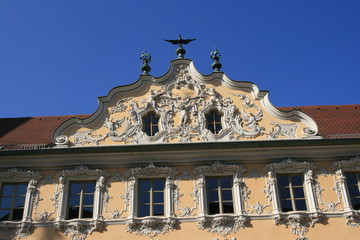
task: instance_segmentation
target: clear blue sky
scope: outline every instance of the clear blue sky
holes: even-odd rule
[[[223,71],[233,80],[254,82],[261,90],[270,90],[270,100],[276,106],[330,105],[345,104],[359,104],[360,68],[360,0],[354,0],[292,0],[176,1],[62,0],[53,1],[45,0],[0,0],[0,118],[38,116],[85,114],[93,113],[97,107],[97,97],[106,95],[110,89],[116,86],[134,82],[139,78],[141,63],[139,59],[141,51],[146,50],[152,54],[153,60],[151,64],[153,76],[160,76],[168,70],[170,60],[176,58],[175,47],[162,40],[176,38],[180,32],[184,38],[197,38],[196,41],[186,47],[187,52],[186,57],[194,60],[195,65],[201,73],[208,74],[212,71],[209,53],[215,46],[219,48],[222,54]]]

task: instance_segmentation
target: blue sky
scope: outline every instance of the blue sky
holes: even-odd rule
[[[233,80],[254,82],[261,90],[270,90],[270,101],[276,106],[333,105],[348,104],[359,104],[360,68],[360,0],[337,1],[331,0],[292,0],[176,1],[64,0],[0,0],[0,118],[59,115],[88,114],[93,113],[97,107],[97,97],[106,95],[111,88],[136,81],[140,74],[141,61],[138,59],[142,51],[146,50],[152,54],[153,60],[151,64],[153,76],[162,76],[168,69],[170,60],[176,58],[175,47],[162,39],[175,39],[180,32],[184,38],[198,38],[194,42],[186,47],[187,52],[186,57],[192,59],[197,69],[204,74],[212,73],[209,53],[215,46],[219,48],[222,54],[223,71]]]

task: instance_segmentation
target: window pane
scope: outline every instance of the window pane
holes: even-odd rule
[[[282,207],[282,211],[284,212],[293,211],[291,200],[282,200],[281,203]]]
[[[77,207],[70,207],[68,211],[68,219],[80,218],[79,217],[79,208]]]
[[[232,188],[232,178],[221,178],[221,187],[224,188]]]
[[[142,204],[146,203],[150,203],[150,194],[145,192],[146,193],[140,193],[139,200],[140,203]]]
[[[306,201],[304,200],[295,200],[296,208],[297,211],[307,210],[306,203]]]
[[[279,192],[281,200],[282,199],[289,198],[291,197],[290,194],[289,188],[279,188]]]
[[[94,197],[94,195],[90,194],[92,195],[84,195],[83,198],[83,205],[88,205],[86,206],[93,205]]]
[[[226,202],[222,204],[223,208],[223,213],[234,213],[233,204],[232,202]]]
[[[353,209],[356,210],[360,210],[360,198],[352,198],[351,200]]]
[[[79,206],[80,204],[80,195],[70,195],[69,198],[69,206]]]
[[[294,198],[305,198],[303,188],[301,187],[294,187],[293,190]]]
[[[216,111],[214,111],[214,118],[216,122],[221,122],[221,115]]]
[[[27,185],[25,184],[18,184],[17,187],[16,191],[16,195],[26,195],[27,187]]]
[[[95,191],[95,182],[88,182],[84,183],[84,193],[94,193]]]
[[[232,190],[222,190],[222,200],[225,201],[231,201],[232,199]]]
[[[357,183],[356,173],[346,173],[345,175],[347,184],[350,185],[358,184]]]
[[[12,198],[10,197],[4,197],[2,198],[1,199],[0,208],[11,208],[11,206]]]
[[[218,187],[218,179],[216,178],[207,178],[206,185],[207,183],[207,188],[210,189],[217,189]]]
[[[208,206],[208,214],[211,215],[217,214],[221,212],[220,211],[219,204],[217,203],[209,203]]]
[[[140,205],[139,208],[139,213],[138,215],[139,217],[150,216],[150,205]]]
[[[151,121],[150,117],[149,116],[145,116],[144,118],[143,116],[143,124],[146,125],[150,125]]]
[[[302,176],[300,175],[293,175],[292,177],[291,175],[292,181],[292,185],[295,186],[301,186],[303,185]]]
[[[278,185],[279,187],[288,186],[289,186],[288,176],[278,175],[277,177]]]
[[[165,181],[162,179],[158,179],[160,180],[154,180],[153,183],[153,190],[155,191],[159,191],[159,190],[163,191],[165,186]]]
[[[141,192],[145,192],[150,191],[150,181],[148,180],[140,180],[139,183],[139,189]]]
[[[25,197],[16,197],[15,200],[15,204],[14,208],[20,207],[24,207],[25,199]]]
[[[82,218],[92,218],[93,216],[93,208],[91,207],[84,207],[82,211]]]
[[[9,220],[9,210],[0,210],[0,221],[4,221]]]
[[[164,203],[164,193],[162,192],[155,192],[153,195],[153,199],[154,203]]]
[[[212,124],[208,124],[208,129],[213,133],[215,133],[214,125]]]
[[[80,193],[81,191],[82,184],[80,183],[70,183],[70,193]]]
[[[23,216],[23,209],[14,209],[13,212],[12,220],[22,220]]]
[[[216,190],[210,190],[212,191],[208,191],[208,201],[210,202],[219,201],[218,195],[218,191]]]
[[[359,196],[360,195],[359,192],[358,186],[348,186],[349,193],[351,197]]]
[[[14,185],[12,185],[4,184],[2,187],[2,196],[12,196],[14,191]]]
[[[154,214],[152,215],[157,216],[163,216],[164,214],[164,205],[155,205],[153,206],[154,210]]]

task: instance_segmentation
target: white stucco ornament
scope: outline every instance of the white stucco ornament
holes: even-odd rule
[[[255,84],[248,82],[239,82],[231,80],[222,72],[214,72],[208,76],[200,74],[195,68],[191,60],[185,59],[178,59],[171,62],[170,70],[164,75],[157,78],[150,75],[141,75],[140,79],[132,85],[120,86],[111,90],[108,96],[99,98],[99,106],[96,112],[87,119],[70,119],[59,126],[53,135],[54,143],[58,145],[83,146],[138,144],[165,143],[177,143],[231,141],[294,139],[318,138],[317,133],[317,126],[313,119],[300,111],[294,110],[287,112],[280,111],[269,102],[266,91],[260,91]],[[158,121],[149,125],[143,118],[151,113],[157,117]],[[215,111],[221,120],[215,123],[209,122],[209,114]],[[147,133],[145,127],[146,123],[148,128],[156,125],[151,135]],[[217,131],[211,129],[211,124],[217,124]]]

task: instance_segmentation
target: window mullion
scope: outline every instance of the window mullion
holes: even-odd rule
[[[83,200],[84,192],[84,186],[85,188],[84,183],[83,181],[80,193],[80,197],[79,208],[79,218],[82,218]]]
[[[293,187],[291,175],[289,175],[288,178],[289,184],[289,188],[291,200],[293,211],[296,211],[297,210],[295,202],[295,200],[293,192]]]
[[[150,181],[150,194],[149,192],[150,196],[150,204],[149,202],[150,206],[150,216],[154,216],[153,205],[153,181]]]
[[[224,211],[223,210],[222,198],[221,189],[221,179],[219,176],[218,181],[218,193],[219,205],[220,213],[221,215]]]

